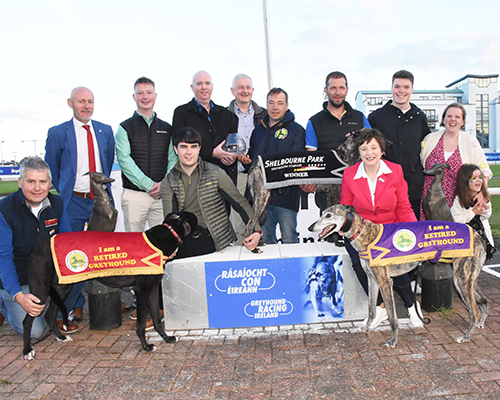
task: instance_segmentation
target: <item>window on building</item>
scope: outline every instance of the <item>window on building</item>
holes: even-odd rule
[[[426,115],[427,119],[429,122],[433,121],[437,121],[436,114],[436,110],[434,109],[425,109],[423,110]]]
[[[383,104],[383,100],[382,97],[371,97],[368,99],[368,103],[371,105],[381,105]]]
[[[489,147],[489,94],[476,94],[476,136],[483,149]]]

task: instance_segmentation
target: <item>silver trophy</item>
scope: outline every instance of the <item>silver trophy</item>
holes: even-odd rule
[[[222,147],[223,150],[230,153],[237,155],[241,155],[246,153],[247,149],[247,147],[245,141],[236,133],[232,133],[227,136],[225,144]]]

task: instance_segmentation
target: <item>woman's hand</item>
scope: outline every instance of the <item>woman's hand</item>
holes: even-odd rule
[[[478,201],[473,207],[472,210],[473,211],[475,215],[486,216],[487,212],[488,208],[489,210],[489,205],[486,204]]]

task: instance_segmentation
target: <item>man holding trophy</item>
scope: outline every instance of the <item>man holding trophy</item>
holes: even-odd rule
[[[236,133],[238,128],[238,117],[225,108],[214,103],[211,99],[213,89],[213,85],[211,77],[206,71],[199,71],[193,77],[191,88],[194,94],[194,98],[189,102],[176,108],[174,112],[172,124],[174,131],[184,127],[191,127],[201,134],[202,140],[200,152],[200,156],[203,160],[220,166],[230,177],[236,185],[237,179],[237,171],[236,154],[222,150],[222,148],[229,133]]]

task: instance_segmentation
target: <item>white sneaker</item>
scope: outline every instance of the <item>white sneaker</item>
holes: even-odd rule
[[[384,321],[388,320],[388,316],[386,308],[382,308],[381,306],[377,306],[376,309],[376,314],[373,321],[372,322],[369,327],[369,329],[373,329],[377,327]],[[366,319],[362,321],[363,325],[364,326],[365,326],[368,319]]]
[[[422,327],[424,326],[423,322],[418,315],[422,315],[420,305],[418,301],[415,301],[412,307],[408,308],[408,312],[410,321],[409,324],[410,328]],[[418,309],[418,313],[417,315],[417,311]]]

